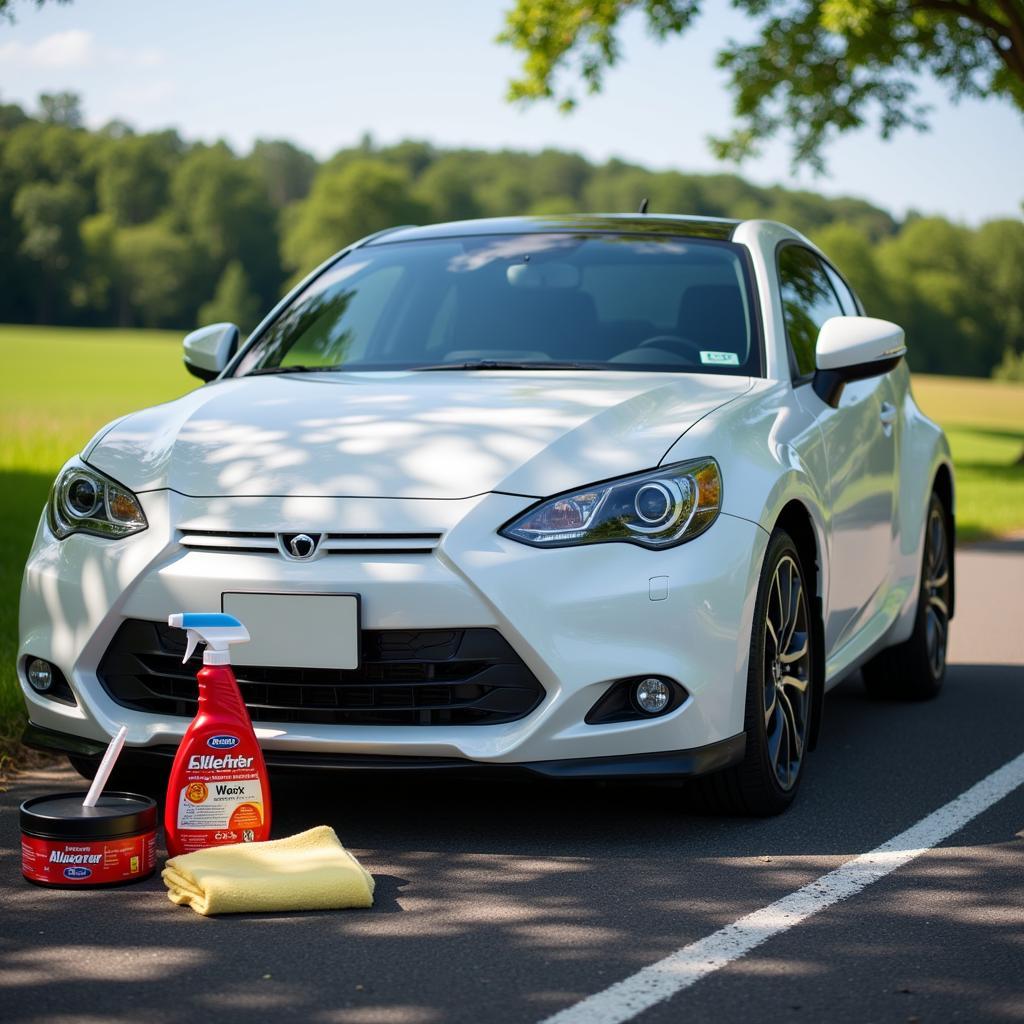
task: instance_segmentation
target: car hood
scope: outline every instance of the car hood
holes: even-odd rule
[[[191,496],[341,496],[425,498],[462,498],[491,491],[540,496],[657,465],[676,439],[704,415],[750,389],[748,377],[555,370],[547,371],[463,371],[261,376],[215,382],[172,402],[124,417],[93,441],[84,455],[91,464],[137,492],[166,488]]]

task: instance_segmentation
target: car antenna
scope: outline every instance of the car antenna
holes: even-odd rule
[[[646,214],[648,209],[649,198],[645,196],[641,200],[638,211],[639,214]]]

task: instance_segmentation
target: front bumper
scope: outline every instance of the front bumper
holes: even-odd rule
[[[692,777],[723,769],[742,760],[746,750],[746,736],[742,734],[696,749],[631,755],[512,763],[470,761],[465,759],[293,752],[273,750],[265,752],[265,760],[270,769],[280,771],[338,771],[380,774],[415,772],[420,774],[474,776],[490,779],[497,775],[600,780],[640,778],[657,779]],[[21,741],[33,749],[70,755],[98,762],[105,749],[105,744],[53,731],[28,724]],[[172,746],[132,747],[127,755],[136,766],[168,771],[177,749]]]
[[[151,527],[134,537],[114,542],[78,535],[58,543],[41,523],[25,572],[22,594],[19,674],[34,727],[100,744],[125,723],[130,748],[175,748],[189,720],[131,710],[114,702],[100,683],[96,671],[119,626],[128,618],[164,622],[171,611],[219,609],[224,592],[254,590],[284,593],[359,593],[365,629],[458,629],[481,627],[498,630],[544,687],[544,700],[519,721],[490,725],[331,725],[261,722],[255,728],[269,759],[421,758],[525,766],[546,775],[552,762],[585,761],[655,755],[663,766],[674,757],[681,775],[708,762],[692,752],[734,740],[742,732],[749,633],[757,578],[768,536],[756,524],[723,514],[709,531],[686,545],[657,553],[622,543],[539,551],[499,537],[496,528],[532,503],[530,498],[496,494],[456,501],[302,498],[192,498],[160,490],[139,495]],[[179,542],[187,530],[295,532],[306,531],[436,531],[443,539],[432,553],[339,554],[307,562],[288,561],[275,552],[251,553],[188,549]],[[583,718],[614,680],[644,674],[665,675],[683,684],[690,696],[678,709],[660,718],[592,725]],[[60,704],[34,693],[23,677],[26,656],[43,657],[60,667],[75,694],[77,706]]]

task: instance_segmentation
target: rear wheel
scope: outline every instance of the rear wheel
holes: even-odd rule
[[[920,589],[913,633],[907,641],[882,652],[863,667],[862,674],[868,692],[875,697],[921,700],[933,698],[939,693],[945,676],[949,629],[949,612],[952,590],[951,567],[953,546],[948,527],[948,515],[942,500],[937,493],[933,493],[930,500],[925,531]]]
[[[814,632],[811,617],[812,604],[798,550],[788,533],[778,529],[770,539],[759,583],[753,620],[749,658],[745,721],[747,743],[744,760],[737,766],[696,781],[704,801],[718,811],[768,817],[786,809],[794,798],[802,776],[812,714],[812,677]]]

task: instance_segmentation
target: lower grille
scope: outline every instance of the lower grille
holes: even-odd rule
[[[543,687],[497,630],[487,628],[362,631],[360,669],[348,670],[235,666],[242,696],[253,722],[384,725],[483,725],[514,721],[530,713],[545,697]],[[192,717],[197,710],[196,674],[202,665],[199,653],[183,665],[184,633],[157,622],[129,619],[122,624],[97,669],[100,681],[111,698],[124,707],[156,714]]]

